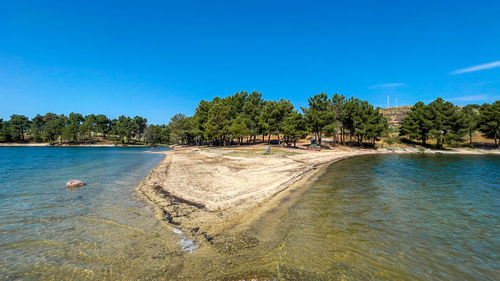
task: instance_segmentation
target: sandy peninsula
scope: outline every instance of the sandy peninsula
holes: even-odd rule
[[[303,184],[323,166],[342,159],[369,154],[392,153],[388,150],[337,148],[332,150],[312,151],[296,149],[272,147],[270,155],[264,154],[264,146],[232,148],[177,148],[173,151],[166,152],[165,158],[138,187],[141,194],[156,206],[158,218],[166,221],[186,231],[202,233],[206,236],[217,232],[234,224],[241,224],[242,220],[251,220],[270,205],[284,191],[295,188]]]
[[[166,221],[186,231],[206,235],[215,234],[228,227],[243,224],[255,218],[267,208],[271,207],[284,191],[289,191],[303,185],[324,166],[343,159],[370,154],[411,153],[423,152],[430,153],[454,153],[469,154],[500,153],[496,151],[468,150],[465,149],[442,151],[425,150],[412,148],[361,149],[357,148],[339,147],[330,150],[314,151],[276,147],[271,147],[271,155],[264,154],[264,145],[247,147],[223,148],[192,147],[180,148],[166,152],[163,160],[137,188],[144,197],[156,206],[158,218]]]

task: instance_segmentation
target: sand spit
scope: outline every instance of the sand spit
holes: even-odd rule
[[[184,148],[166,152],[166,157],[137,188],[140,192],[157,206],[158,218],[165,220],[179,228],[208,237],[233,223],[238,216],[250,213],[257,214],[270,199],[295,185],[302,183],[322,166],[343,159],[356,156],[378,153],[392,153],[388,151],[367,150],[359,149],[339,149],[318,152],[272,147],[272,155],[265,155],[263,145],[249,148],[217,149],[203,148]]]
[[[500,151],[462,150],[435,151],[412,148],[359,149],[342,147],[318,152],[295,149],[273,147],[271,155],[264,155],[264,146],[235,148],[177,148],[173,151],[157,152],[167,154],[163,160],[137,188],[144,197],[155,205],[158,219],[166,221],[176,227],[194,236],[203,236],[207,242],[217,242],[217,237],[226,231],[235,232],[244,230],[245,226],[268,210],[274,207],[285,194],[299,190],[322,168],[329,164],[343,159],[370,154],[416,153],[484,154],[489,153],[500,154]]]

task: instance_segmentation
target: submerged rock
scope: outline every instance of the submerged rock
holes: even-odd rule
[[[81,187],[85,185],[82,181],[74,179],[72,179],[66,183],[66,187],[69,188],[76,188]]]

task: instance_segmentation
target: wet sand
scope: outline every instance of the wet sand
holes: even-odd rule
[[[367,149],[339,147],[330,150],[312,151],[272,146],[270,155],[264,155],[264,145],[227,148],[188,147],[166,152],[155,152],[167,154],[163,160],[137,188],[144,197],[156,206],[158,219],[164,220],[177,227],[195,235],[203,235],[207,240],[228,228],[242,228],[265,211],[273,207],[273,202],[279,199],[283,192],[296,189],[305,184],[320,168],[337,161],[347,158],[371,154],[402,153],[449,153],[472,154],[499,153],[499,150],[489,151],[460,149],[447,151],[419,150],[415,148],[399,148]]]
[[[323,166],[346,158],[370,154],[393,153],[387,150],[340,148],[316,152],[296,149],[272,147],[270,155],[264,155],[264,145],[250,147],[230,148],[177,148],[173,151],[164,152],[166,155],[164,159],[137,188],[140,192],[157,207],[157,217],[195,235],[203,235],[208,240],[226,229],[234,227],[242,228],[272,206],[274,201],[279,199],[283,192],[298,188],[305,183]]]

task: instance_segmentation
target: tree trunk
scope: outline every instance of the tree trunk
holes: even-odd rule
[[[296,147],[296,139],[294,137],[294,147]]]
[[[321,145],[322,137],[322,132],[323,131],[319,130],[318,145],[322,146]]]
[[[472,140],[472,131],[469,132],[470,140],[470,147],[472,148],[473,147]]]
[[[268,139],[267,143],[270,144],[270,138],[271,134],[268,134]]]
[[[278,137],[278,145],[280,145],[281,144],[280,133],[279,131],[277,135]]]

